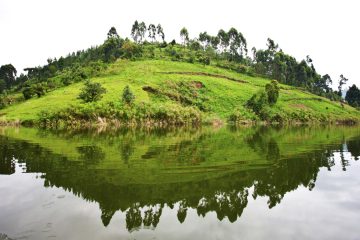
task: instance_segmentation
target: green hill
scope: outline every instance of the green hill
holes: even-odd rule
[[[83,103],[78,96],[85,82],[79,82],[58,88],[39,98],[33,98],[26,101],[20,101],[0,111],[0,121],[4,123],[17,121],[31,123],[42,121],[64,120],[68,122],[78,120],[89,122],[103,121],[116,119],[121,122],[148,121],[181,123],[186,122],[214,122],[233,120],[249,121],[256,120],[263,120],[252,111],[244,106],[253,94],[263,89],[270,80],[238,73],[234,71],[215,66],[172,61],[166,60],[119,60],[111,64],[96,77],[92,77],[91,81],[101,83],[106,92],[100,101],[92,103]],[[268,110],[268,117],[264,120],[275,121],[299,121],[304,122],[321,121],[346,121],[359,119],[359,112],[353,108],[310,93],[298,88],[281,84],[278,102]],[[123,105],[120,98],[125,85],[129,85],[135,96],[135,103],[131,106]],[[57,81],[59,77],[55,77],[53,81]]]

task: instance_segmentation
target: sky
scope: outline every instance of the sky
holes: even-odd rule
[[[343,73],[349,80],[348,85],[355,83],[360,87],[360,77],[358,56],[360,56],[360,14],[358,13],[360,4],[355,0],[330,0],[326,1],[314,0],[229,0],[214,1],[208,0],[184,0],[180,1],[158,0],[134,0],[130,1],[110,0],[0,0],[0,65],[11,63],[21,72],[23,68],[44,65],[48,58],[64,56],[68,53],[100,44],[103,42],[110,27],[114,26],[122,38],[130,37],[131,26],[135,20],[143,21],[148,24],[153,23],[159,23],[163,26],[167,41],[174,39],[180,39],[179,32],[182,27],[186,27],[191,37],[197,37],[200,32],[206,31],[210,34],[216,35],[220,28],[227,30],[231,27],[235,27],[246,37],[249,50],[254,46],[258,49],[266,47],[266,39],[269,37],[277,42],[283,51],[294,56],[299,60],[304,59],[309,54],[318,72],[323,75],[329,73],[335,83]]]

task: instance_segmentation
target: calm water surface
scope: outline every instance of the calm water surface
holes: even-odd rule
[[[68,131],[50,131],[22,128],[0,128],[0,239],[360,239],[360,127],[324,127],[269,128],[265,127],[244,128],[152,130]]]

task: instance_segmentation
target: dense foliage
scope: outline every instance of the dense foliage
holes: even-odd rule
[[[106,93],[106,89],[103,87],[102,87],[100,83],[93,83],[88,80],[87,82],[86,80],[84,87],[79,95],[79,98],[83,100],[85,102],[93,102],[97,101],[101,99],[103,94]]]
[[[346,94],[345,100],[352,106],[356,107],[360,107],[360,90],[354,83],[349,89]]]
[[[130,105],[134,102],[135,98],[135,96],[128,85],[124,88],[122,96],[122,101],[126,104]]]

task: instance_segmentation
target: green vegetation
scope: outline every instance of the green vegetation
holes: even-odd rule
[[[284,53],[273,40],[268,39],[267,49],[261,50],[252,49],[253,56],[249,57],[246,38],[234,27],[228,31],[220,30],[215,37],[205,32],[200,33],[198,38],[191,39],[188,30],[184,28],[180,30],[181,45],[174,40],[167,44],[162,26],[136,21],[130,30],[133,41],[121,38],[113,26],[109,31],[106,39],[102,45],[74,53],[64,57],[49,59],[46,66],[25,69],[28,74],[16,77],[16,69],[10,64],[0,67],[0,122],[5,123],[19,121],[23,123],[56,126],[64,124],[78,125],[98,121],[117,124],[196,124],[210,122],[246,122],[261,121],[282,123],[293,122],[356,122],[360,119],[358,110],[349,106],[341,98],[342,89],[348,80],[342,75],[340,77],[338,91],[333,91],[330,85],[333,81],[328,74],[322,76],[315,71],[313,60],[309,57],[299,62],[294,58]],[[344,99],[356,108],[355,99],[358,92],[351,90],[348,97]]]
[[[82,99],[85,103],[98,101],[99,100],[101,99],[103,94],[106,93],[106,89],[102,87],[100,83],[93,83],[89,81],[86,81],[84,85],[85,85],[80,94],[79,93],[79,98]]]
[[[135,96],[128,85],[124,88],[122,96],[122,101],[126,104],[130,105],[133,104],[134,100],[135,100]]]
[[[346,94],[345,100],[352,106],[358,108],[360,107],[360,90],[354,83],[349,89]]]
[[[169,131],[165,129],[155,129],[142,131],[126,128],[107,131],[89,130],[85,131],[45,130],[30,128],[0,128],[0,160],[0,173],[5,174],[12,174],[15,170],[14,158],[20,164],[27,167],[21,170],[30,173],[40,173],[45,186],[62,188],[89,201],[97,202],[101,211],[101,219],[104,225],[108,225],[116,211],[126,212],[126,227],[130,231],[142,224],[140,210],[154,211],[157,217],[152,224],[155,228],[161,215],[161,208],[166,205],[178,208],[178,218],[180,222],[184,221],[187,208],[192,208],[202,216],[213,211],[221,221],[225,217],[234,222],[247,206],[248,193],[255,197],[266,197],[269,209],[280,204],[287,193],[299,188],[312,190],[317,188],[317,181],[321,168],[325,171],[340,167],[345,171],[355,164],[349,154],[358,160],[360,155],[359,147],[360,127],[319,126],[305,127],[301,126],[280,128],[255,126],[242,128],[223,128],[217,129],[205,127],[193,129],[175,128]],[[149,224],[145,216],[143,225]]]

